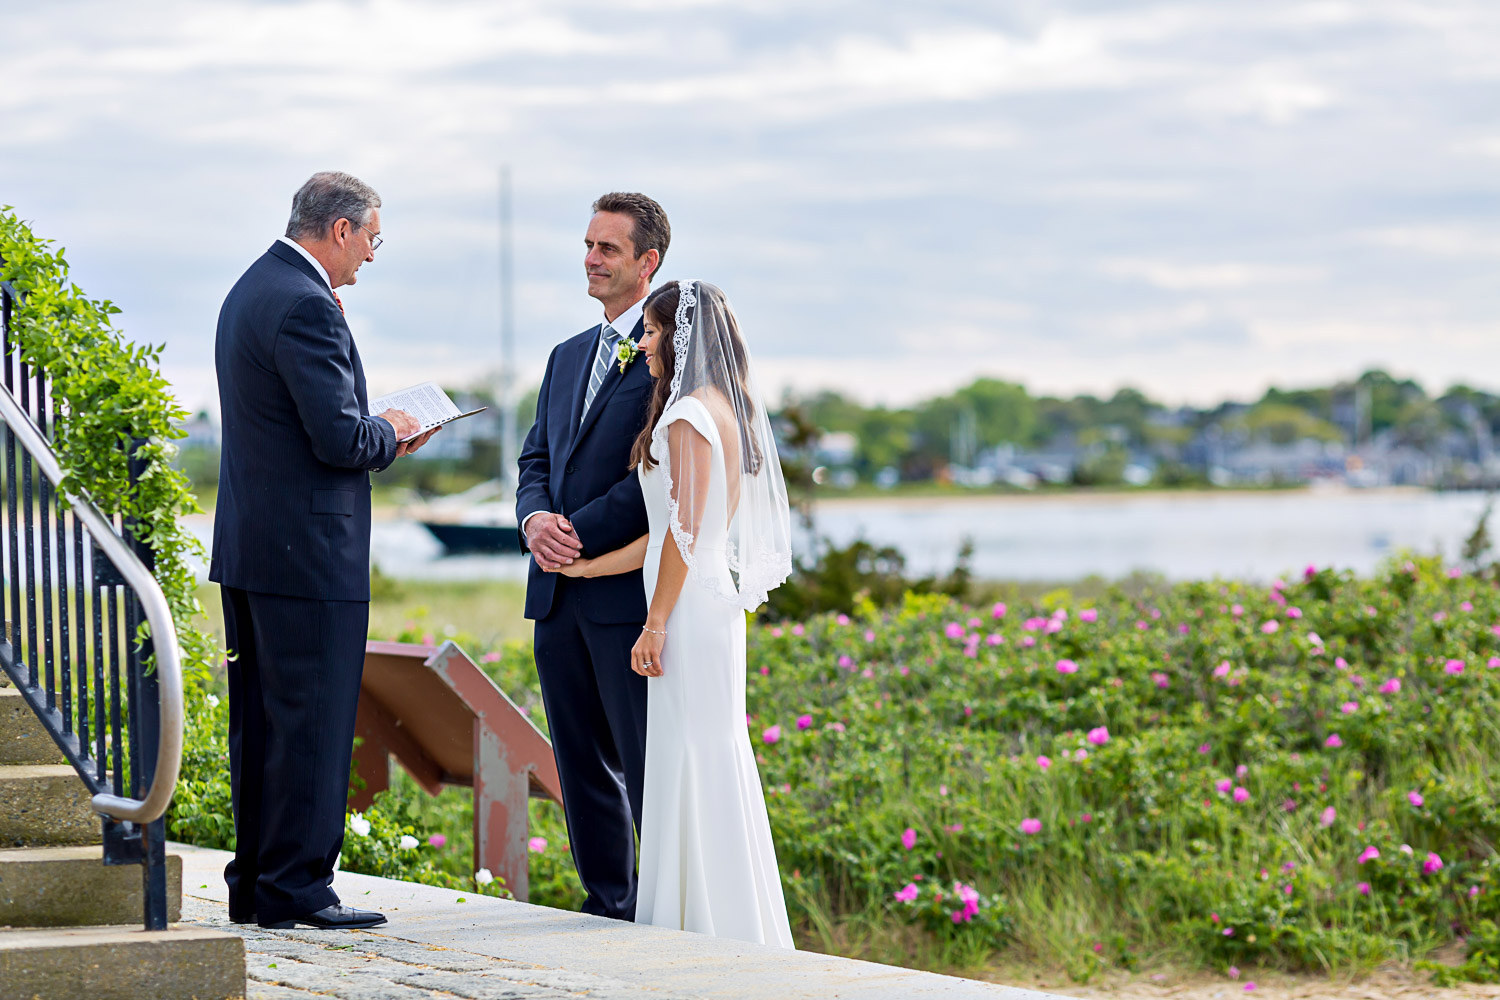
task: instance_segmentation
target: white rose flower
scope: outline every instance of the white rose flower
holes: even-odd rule
[[[410,835],[403,835],[399,842],[400,849],[407,850],[413,849],[418,846],[418,842],[416,838]]]
[[[371,823],[359,813],[353,813],[349,818],[348,823],[351,831],[360,836],[364,837],[369,835],[371,830]]]
[[[474,875],[475,882],[481,885],[488,885],[494,881],[494,877],[488,868],[480,868]]]
[[[220,704],[220,699],[215,694],[210,693],[206,695],[206,700],[211,707],[218,707]]]

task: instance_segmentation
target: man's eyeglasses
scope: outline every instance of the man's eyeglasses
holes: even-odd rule
[[[365,231],[370,236],[371,242],[371,252],[379,248],[383,242],[383,237],[372,232],[362,225],[356,224],[361,229]]]

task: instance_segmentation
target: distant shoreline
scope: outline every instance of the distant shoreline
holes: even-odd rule
[[[1101,505],[1140,500],[1178,502],[1226,499],[1261,498],[1301,498],[1309,496],[1414,496],[1435,492],[1427,488],[1414,486],[1393,486],[1362,489],[1343,487],[1291,487],[1282,489],[1122,490],[1072,490],[1038,493],[951,493],[916,495],[864,495],[844,497],[822,497],[814,500],[814,510],[876,505],[893,508],[964,504],[1029,505],[1049,504]]]

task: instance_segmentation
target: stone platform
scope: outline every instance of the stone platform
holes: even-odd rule
[[[250,1000],[307,1000],[316,995],[359,1000],[389,1000],[583,998],[606,1000],[652,1000],[841,998],[848,1000],[951,998],[966,1000],[1048,1000],[1049,994],[805,952],[785,951],[368,876],[340,872],[333,886],[347,905],[384,911],[390,923],[372,931],[271,930],[228,924],[223,869],[229,854],[175,844],[168,849],[183,856],[184,923],[241,933],[245,940]]]

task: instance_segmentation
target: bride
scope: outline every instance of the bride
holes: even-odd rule
[[[746,726],[746,611],[757,608],[791,571],[790,512],[771,427],[752,378],[748,353],[723,291],[702,281],[669,282],[647,297],[644,307],[645,334],[639,346],[655,379],[647,422],[631,453],[648,510],[649,534],[621,549],[567,566],[569,575],[603,576],[643,568],[650,612],[632,654],[632,669],[650,679],[636,921],[792,949],[792,941],[764,798]]]

